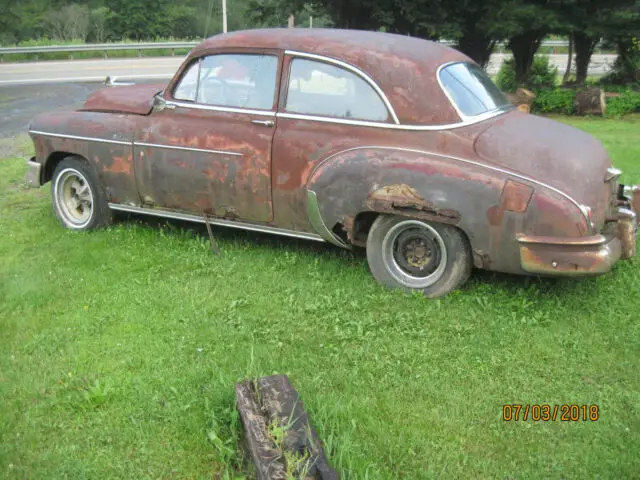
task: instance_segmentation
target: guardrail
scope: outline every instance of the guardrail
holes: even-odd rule
[[[160,42],[138,43],[120,43],[98,44],[65,45],[59,46],[44,46],[12,47],[0,48],[0,61],[2,61],[4,55],[19,54],[40,54],[64,52],[72,53],[76,52],[95,51],[102,51],[107,59],[107,52],[117,50],[138,50],[138,56],[142,56],[142,50],[161,49],[170,49],[173,56],[176,49],[192,48],[200,43],[199,41],[189,41],[185,42]]]
[[[19,54],[36,54],[36,61],[38,55],[48,53],[66,52],[70,53],[70,59],[73,59],[73,52],[96,51],[103,51],[105,58],[108,58],[107,52],[117,50],[138,50],[138,56],[142,56],[142,50],[161,49],[170,49],[173,56],[176,49],[180,49],[191,48],[198,45],[199,41],[187,41],[185,42],[160,42],[138,43],[123,43],[93,44],[50,46],[12,47],[0,48],[0,62],[4,60],[4,55]],[[548,40],[542,42],[541,46],[550,47],[564,47],[568,46],[568,41],[560,40]],[[506,43],[501,41],[497,45],[502,53]],[[439,42],[449,45],[456,43],[450,40],[442,40]]]

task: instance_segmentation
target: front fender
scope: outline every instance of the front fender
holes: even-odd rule
[[[574,214],[565,198],[544,189],[534,182],[512,175],[505,171],[468,160],[427,152],[387,147],[368,147],[348,150],[332,156],[321,162],[310,175],[307,187],[317,197],[317,209],[324,225],[331,231],[337,224],[343,225],[350,242],[354,232],[350,231],[357,215],[363,212],[373,212],[405,216],[454,225],[467,235],[474,254],[474,262],[477,267],[507,272],[522,273],[517,234],[538,232],[542,226],[546,234],[580,235],[574,223],[565,221]],[[551,219],[540,223],[540,218]]]
[[[132,143],[139,116],[121,114],[75,111],[62,111],[38,115],[31,121],[29,129],[35,147],[36,161],[42,165],[43,175],[43,182],[48,181],[56,162],[68,155],[77,155],[82,157],[93,166],[105,189],[109,201],[117,203],[139,203],[133,168],[133,152]]]

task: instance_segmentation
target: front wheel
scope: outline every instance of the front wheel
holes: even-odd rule
[[[386,215],[380,215],[373,224],[367,237],[367,259],[372,274],[377,281],[384,286],[412,291],[421,291],[426,297],[433,298],[443,296],[462,285],[469,277],[472,265],[472,257],[469,243],[464,233],[453,226],[416,219]]]
[[[61,161],[55,168],[52,179],[52,199],[53,207],[57,217],[65,227],[75,230],[88,230],[110,224],[112,219],[112,214],[108,206],[108,202],[95,172],[85,160],[77,156],[69,156]]]

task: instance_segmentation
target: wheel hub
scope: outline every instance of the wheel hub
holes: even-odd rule
[[[421,277],[425,277],[433,273],[440,263],[441,256],[439,247],[427,230],[416,228],[404,230],[397,238],[394,247],[394,259],[405,272],[413,276]]]

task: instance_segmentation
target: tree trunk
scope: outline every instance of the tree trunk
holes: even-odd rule
[[[598,44],[599,38],[595,38],[587,35],[582,32],[574,32],[574,40],[576,52],[576,84],[580,85],[584,85],[587,77],[589,64],[596,45]]]
[[[544,32],[538,31],[531,31],[512,37],[509,42],[509,46],[513,53],[516,76],[516,82],[520,85],[525,84],[528,80],[535,53],[538,49],[544,36]]]
[[[458,49],[471,58],[477,63],[484,68],[486,67],[490,59],[490,57],[496,42],[489,37],[471,29],[465,31],[462,37],[458,41]]]
[[[574,42],[573,38],[573,34],[572,32],[569,36],[568,56],[568,60],[566,69],[563,78],[563,84],[566,85],[569,79],[573,57],[573,46]]]
[[[597,88],[585,88],[576,92],[575,105],[575,110],[577,115],[604,115],[606,108],[605,94],[603,89]]]

